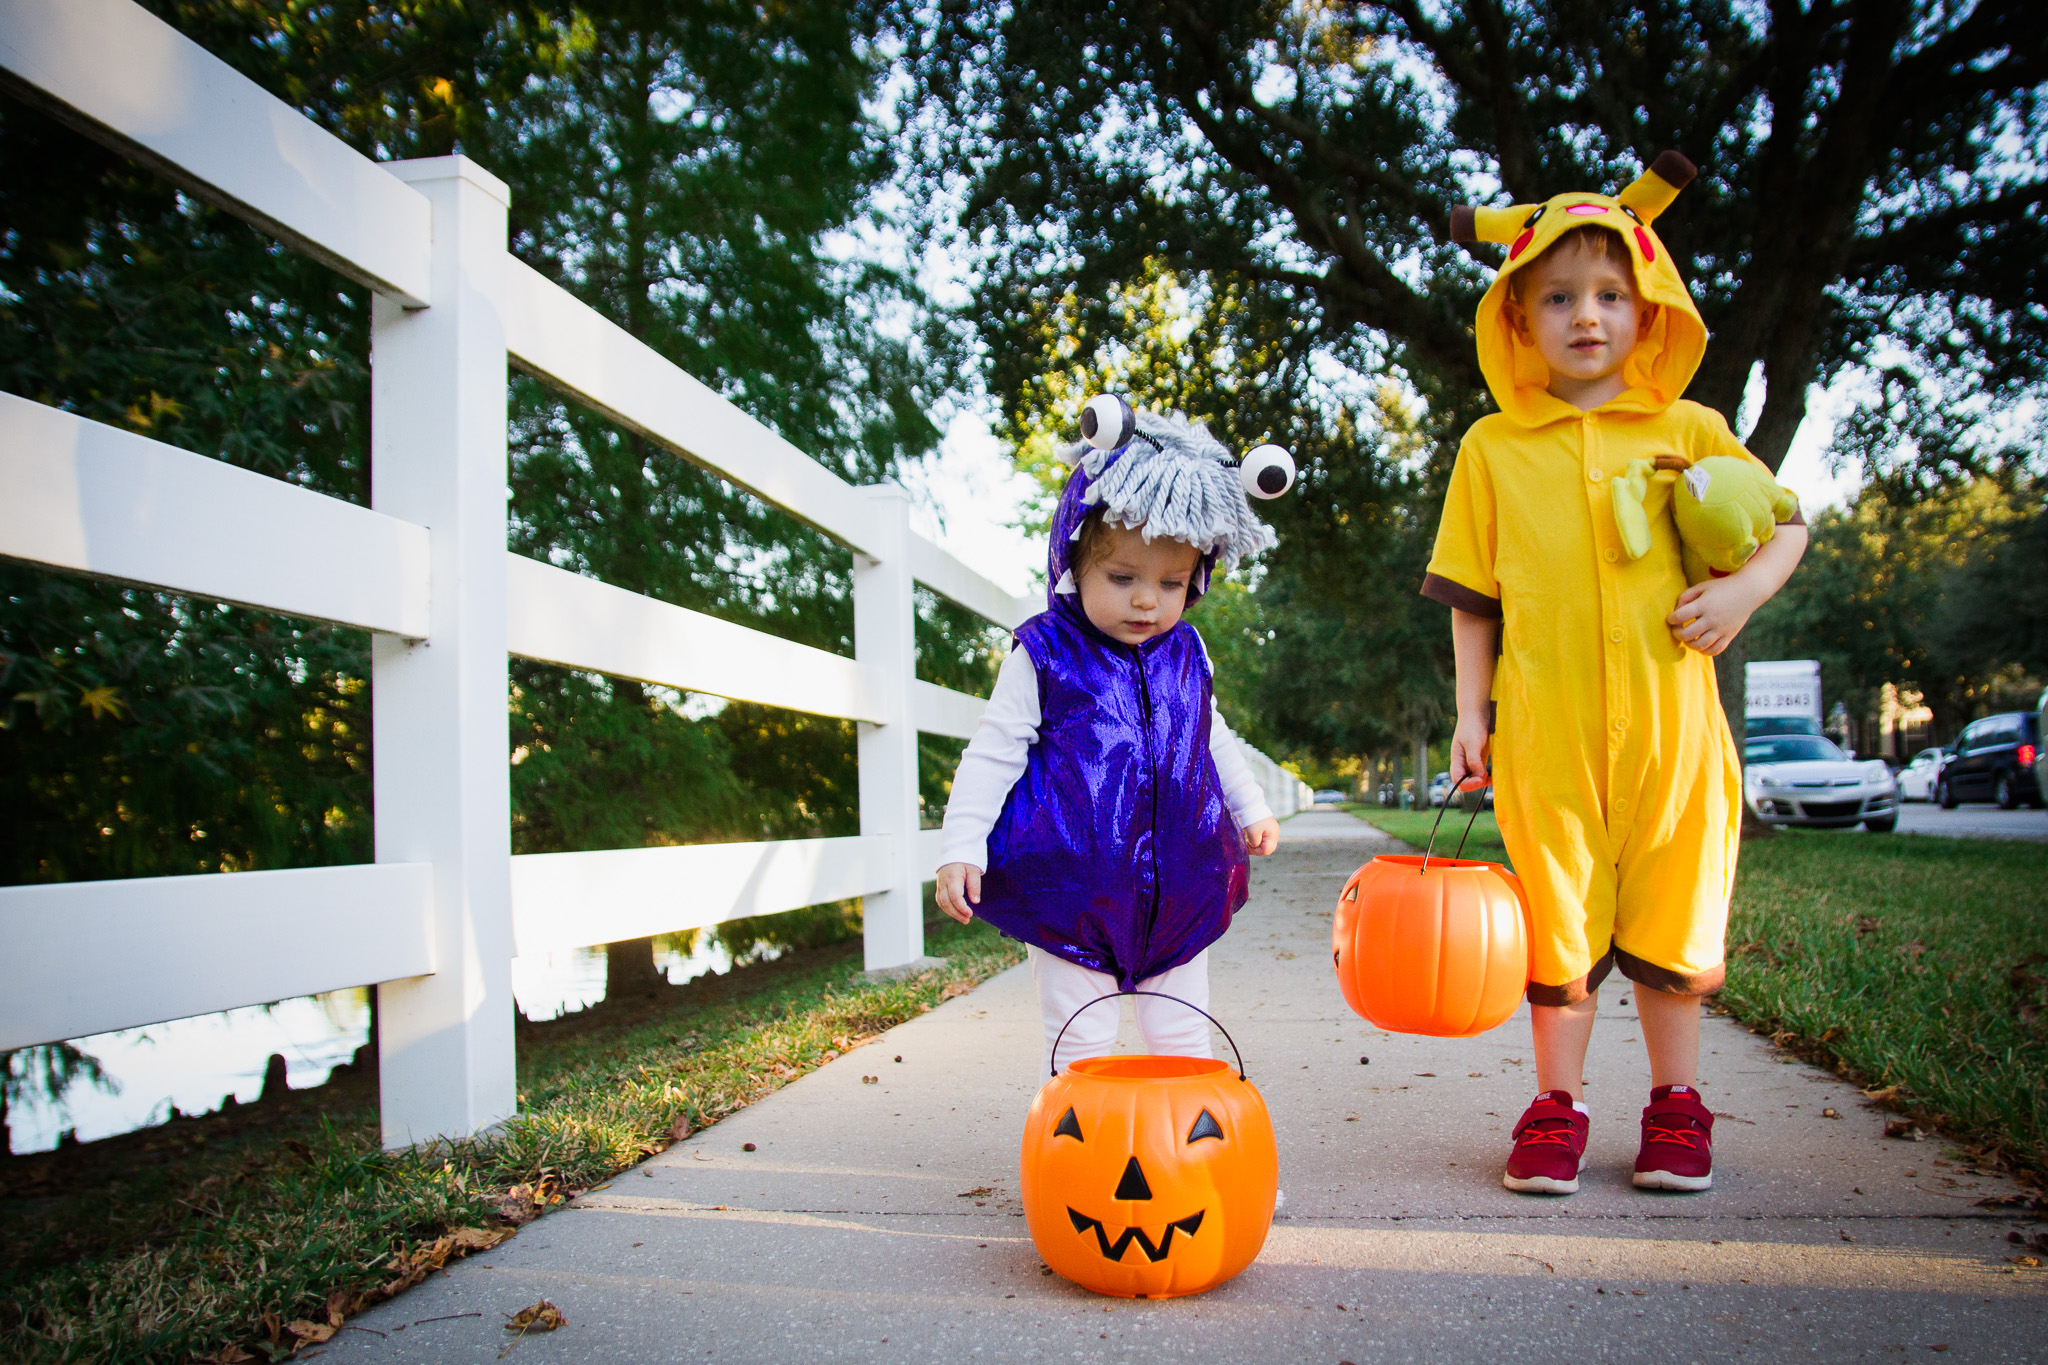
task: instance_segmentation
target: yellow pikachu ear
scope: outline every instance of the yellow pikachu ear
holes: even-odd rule
[[[1611,480],[1611,496],[1616,524],[1626,552],[1631,560],[1641,558],[1651,548],[1651,534],[1645,506],[1654,467],[1649,460],[1637,459],[1630,461],[1623,474]]]
[[[1519,204],[1501,208],[1458,205],[1450,213],[1450,238],[1458,242],[1486,241],[1505,245],[1513,242],[1536,210],[1536,205]]]
[[[1659,155],[1648,169],[1620,193],[1618,200],[1623,207],[1633,211],[1643,224],[1649,224],[1672,203],[1679,192],[1697,176],[1697,169],[1689,159],[1675,150],[1666,150]]]

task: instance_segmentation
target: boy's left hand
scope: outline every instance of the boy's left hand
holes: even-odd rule
[[[1279,842],[1279,823],[1276,818],[1267,817],[1242,829],[1243,844],[1248,854],[1255,856],[1272,856]]]
[[[1689,586],[1680,595],[1676,609],[1666,617],[1676,642],[1710,657],[1719,655],[1732,643],[1761,602],[1739,574]]]

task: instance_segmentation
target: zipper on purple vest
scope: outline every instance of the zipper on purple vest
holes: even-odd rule
[[[1159,859],[1159,830],[1158,807],[1161,776],[1154,744],[1153,708],[1143,654],[1138,646],[1130,646],[1132,657],[1137,676],[1144,744],[1149,780],[1150,814],[1149,858],[1151,869],[1150,901],[1145,922],[1144,948],[1149,951],[1159,912],[1162,881]]]

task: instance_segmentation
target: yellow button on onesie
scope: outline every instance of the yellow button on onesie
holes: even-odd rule
[[[1679,398],[1704,353],[1705,327],[1648,221],[1677,193],[1660,164],[1618,197],[1566,194],[1541,205],[1481,211],[1477,235],[1511,244],[1512,254],[1482,302],[1476,323],[1481,365],[1501,411],[1473,425],[1457,456],[1423,593],[1438,601],[1504,621],[1492,756],[1502,840],[1529,894],[1535,923],[1531,1001],[1558,1006],[1584,999],[1617,961],[1625,976],[1659,990],[1704,995],[1722,983],[1725,922],[1739,835],[1741,775],[1709,659],[1676,643],[1665,621],[1686,585],[1668,481],[1652,482],[1647,506],[1653,545],[1639,560],[1627,557],[1613,514],[1610,484],[1635,459],[1749,456],[1716,411]],[[1641,295],[1660,308],[1623,370],[1629,390],[1585,413],[1547,392],[1548,366],[1516,334],[1502,308],[1507,278],[1563,232],[1588,223],[1611,228],[1628,240]]]

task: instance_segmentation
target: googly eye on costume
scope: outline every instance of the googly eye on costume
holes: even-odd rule
[[[1080,417],[1080,430],[1085,441],[1097,450],[1114,451],[1127,444],[1136,432],[1136,415],[1130,404],[1119,395],[1103,394],[1091,398],[1083,408]]]
[[[1279,498],[1292,487],[1296,476],[1296,467],[1288,451],[1271,443],[1259,446],[1244,456],[1239,465],[1239,473],[1245,489],[1250,496],[1265,499]]]

